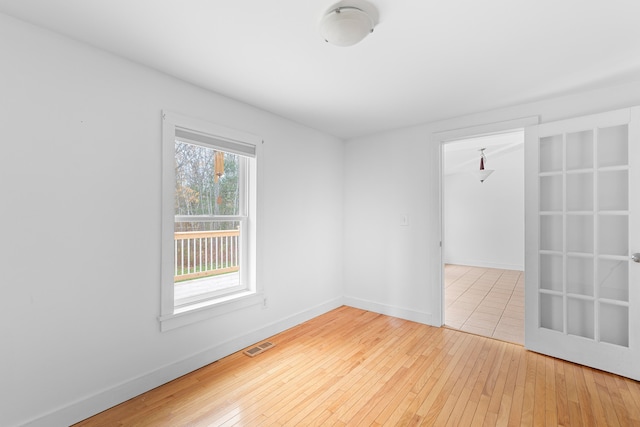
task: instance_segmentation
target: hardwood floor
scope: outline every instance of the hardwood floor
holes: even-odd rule
[[[480,425],[574,426],[605,425],[640,426],[640,383],[614,375],[526,351],[522,346],[446,328],[437,328],[348,307],[342,307],[270,338],[277,346],[253,358],[238,352],[82,422],[78,426],[168,426],[343,425],[374,426],[418,425],[457,426]]]

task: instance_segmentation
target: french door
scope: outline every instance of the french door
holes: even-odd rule
[[[525,347],[534,351],[640,380],[640,264],[632,254],[640,252],[640,107],[615,111],[529,127],[525,132],[525,209],[526,250],[525,261]]]

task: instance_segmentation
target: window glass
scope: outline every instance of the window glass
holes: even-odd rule
[[[241,250],[243,245],[242,224],[244,219],[240,201],[245,195],[241,187],[240,171],[246,169],[241,166],[244,157],[212,148],[175,140],[175,217],[174,238],[175,242],[174,255],[175,284],[174,293],[175,302],[178,306],[244,289],[241,279]],[[224,216],[241,217],[236,220],[226,220]]]
[[[207,147],[182,142],[177,140],[175,144],[175,176],[176,180],[175,195],[175,215],[240,215],[239,207],[240,203],[239,169],[241,156]]]

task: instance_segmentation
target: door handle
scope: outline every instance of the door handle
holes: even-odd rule
[[[637,262],[635,263],[640,263],[640,253],[633,253],[630,257],[632,261]]]

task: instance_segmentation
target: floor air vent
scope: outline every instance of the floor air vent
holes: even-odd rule
[[[244,354],[249,355],[247,356],[253,357],[275,346],[276,345],[272,343],[267,341],[249,349],[244,351]]]

